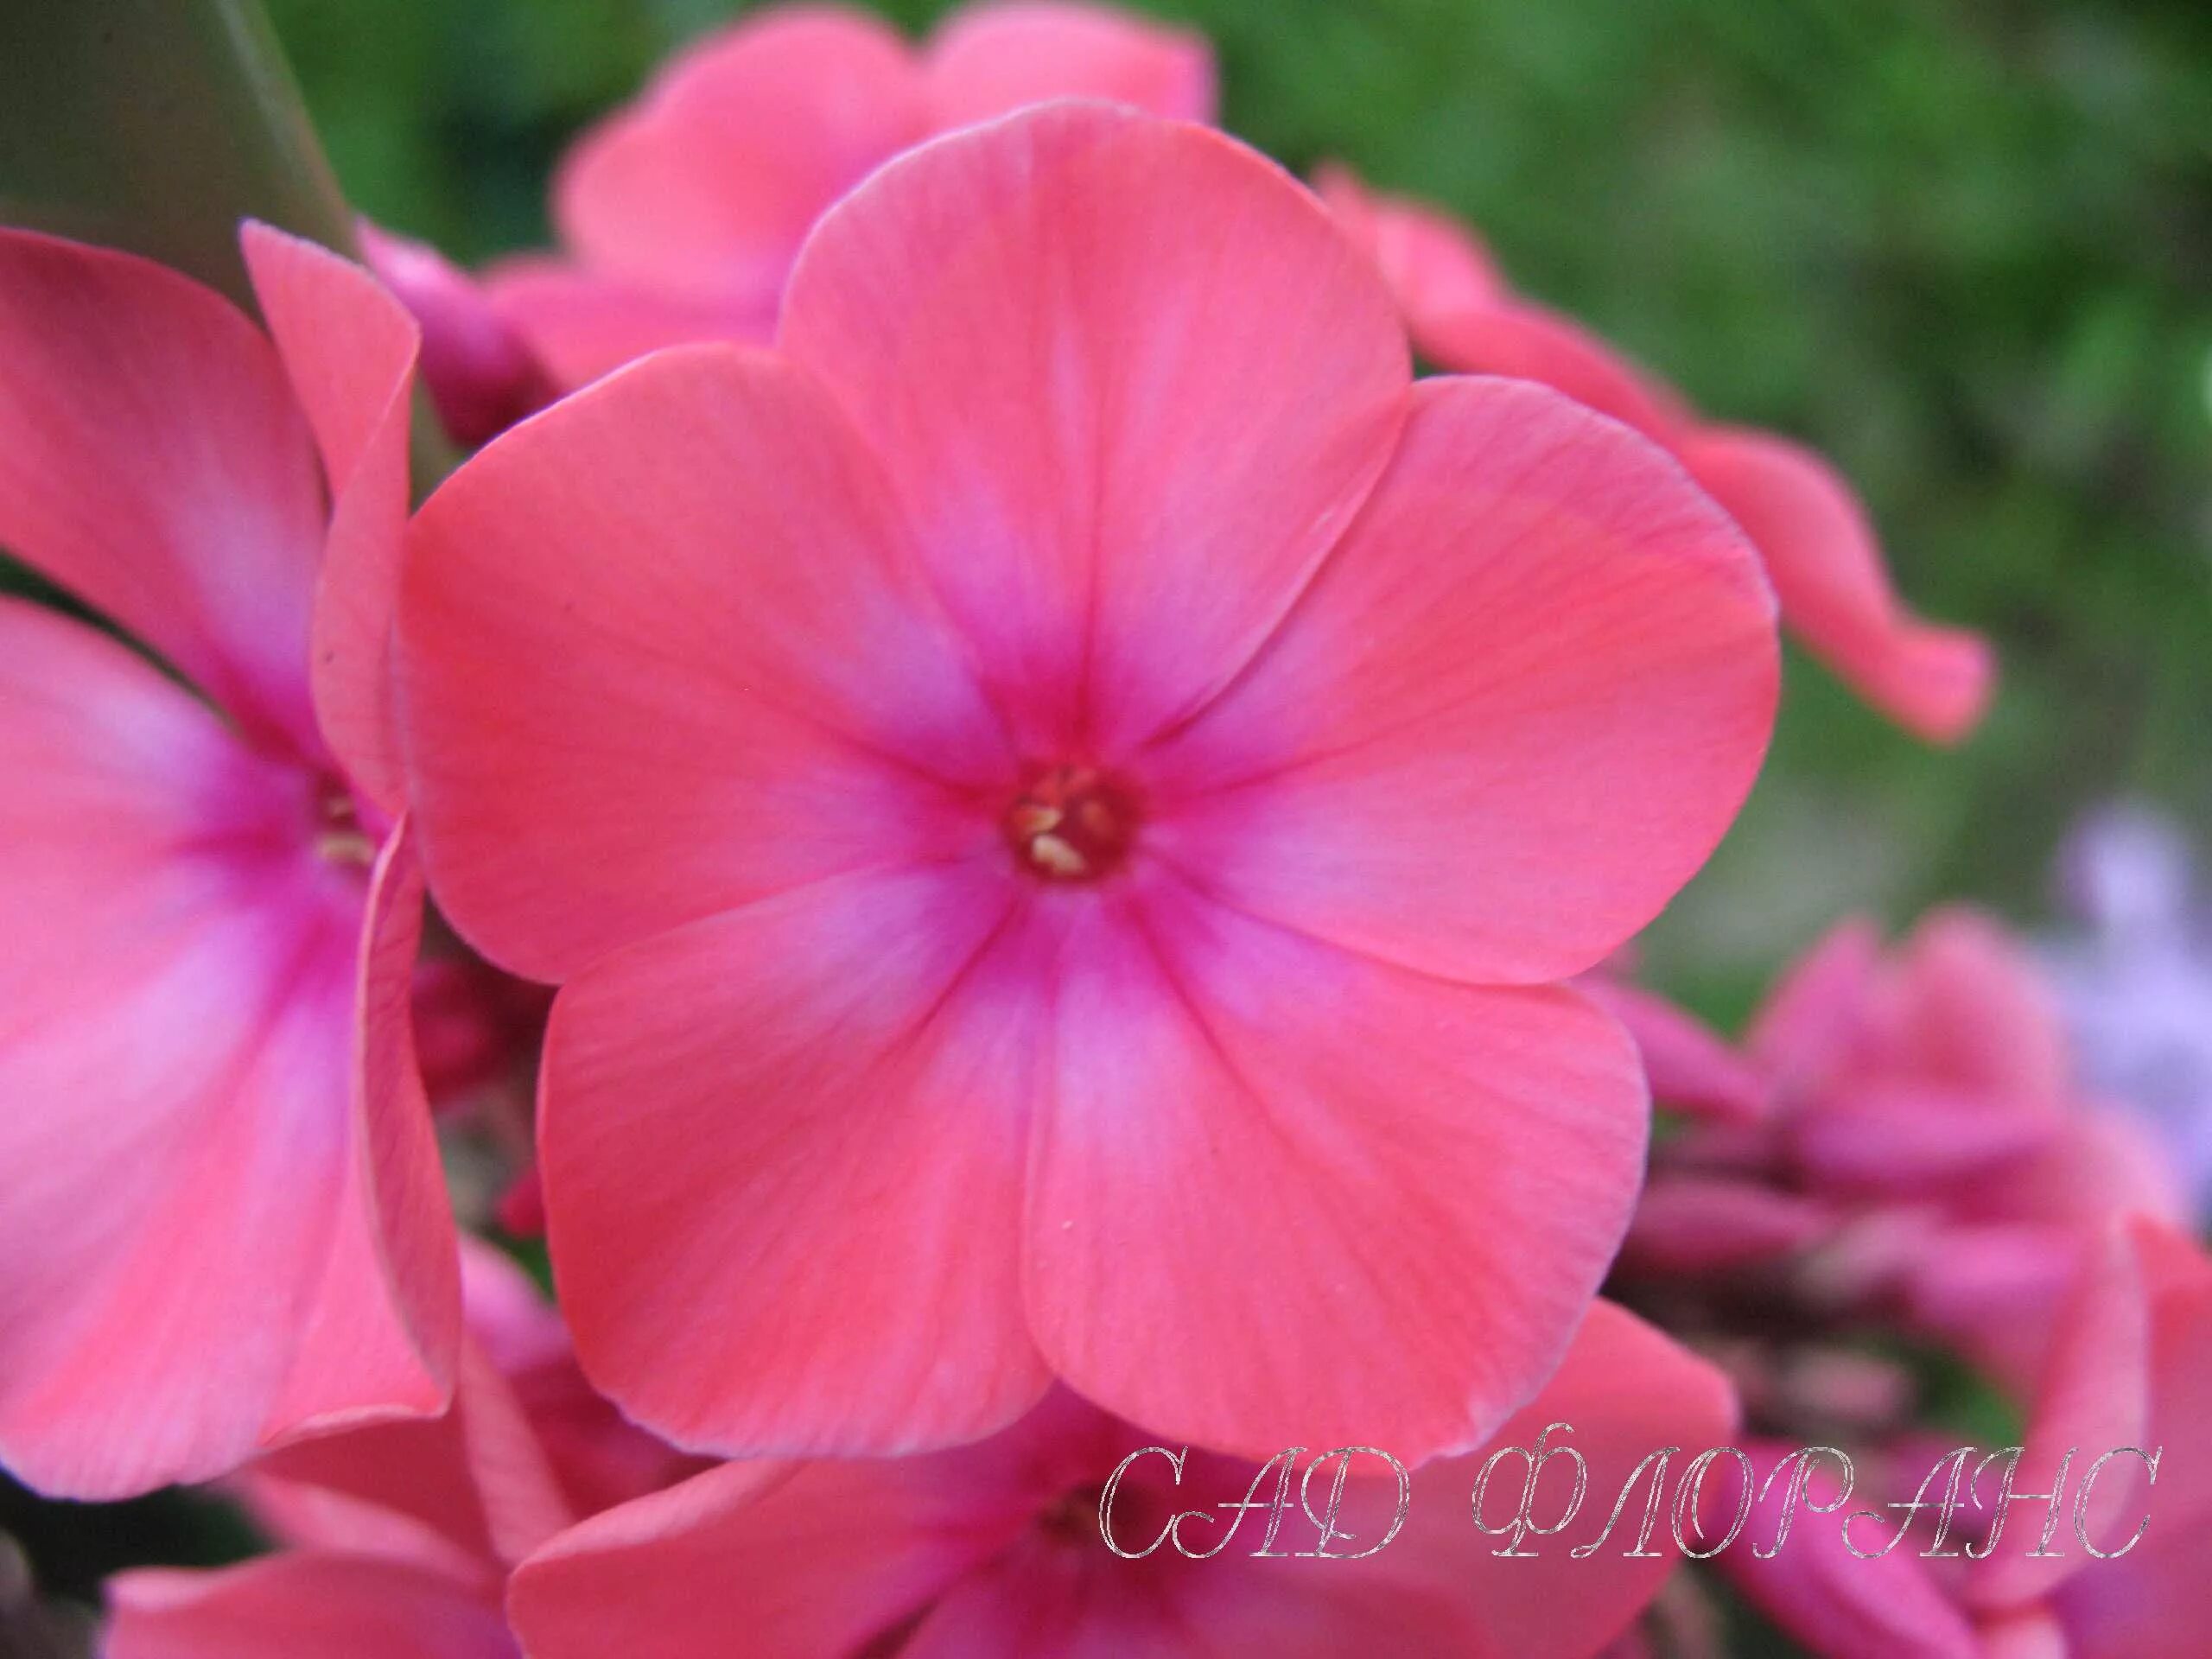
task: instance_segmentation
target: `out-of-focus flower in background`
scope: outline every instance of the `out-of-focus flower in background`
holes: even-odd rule
[[[1093,97],[1196,122],[1211,119],[1215,98],[1211,49],[1203,38],[1103,6],[1035,0],[975,6],[949,17],[922,48],[912,48],[881,17],[832,4],[772,7],[690,47],[662,69],[642,96],[581,138],[558,170],[552,211],[566,251],[561,257],[510,258],[487,273],[492,306],[518,328],[564,385],[575,387],[655,346],[718,337],[764,343],[773,334],[784,287],[800,249],[820,215],[880,164],[929,137],[1055,97]]]
[[[1414,1470],[1402,1531],[1367,1560],[1296,1559],[1318,1548],[1333,1464],[1302,1490],[1295,1478],[1272,1554],[1259,1557],[1269,1518],[1221,1507],[1275,1491],[1257,1465],[1194,1450],[1177,1465],[1142,1448],[1146,1433],[1059,1390],[995,1439],[963,1449],[899,1460],[733,1464],[599,1517],[551,1542],[518,1571],[512,1605],[518,1629],[536,1659],[589,1659],[631,1650],[705,1656],[742,1628],[754,1653],[785,1656],[898,1655],[899,1659],[1011,1659],[1019,1655],[1148,1656],[1152,1659],[1265,1654],[1281,1659],[1433,1659],[1455,1653],[1588,1659],[1628,1624],[1680,1567],[1671,1554],[1630,1558],[1621,1548],[1579,1562],[1555,1547],[1537,1559],[1502,1560],[1472,1548],[1467,1497],[1489,1447]],[[1723,1377],[1647,1325],[1601,1301],[1592,1307],[1556,1374],[1499,1432],[1499,1446],[1528,1446],[1554,1422],[1569,1422],[1598,1488],[1624,1480],[1656,1445],[1722,1445],[1735,1430],[1734,1402]],[[1348,1557],[1385,1539],[1400,1488],[1373,1455],[1351,1459],[1339,1531],[1326,1548]],[[1126,1461],[1103,1523],[1101,1491]],[[1109,1522],[1116,1548],[1143,1558],[1117,1559],[1100,1537]]]
[[[2072,1449],[2057,1537],[2047,1556],[2017,1546],[1982,1560],[1935,1563],[1955,1596],[1972,1612],[1986,1644],[1983,1659],[2197,1659],[2208,1643],[2206,1567],[2212,1560],[2212,1261],[2195,1241],[2164,1224],[2141,1217],[2115,1220],[2084,1257],[2069,1292],[2056,1307],[2050,1357],[2038,1380],[2015,1486],[2024,1494],[2060,1487],[2063,1458]],[[2037,1505],[2022,1519],[2039,1530],[2045,1519]]]
[[[1613,1291],[1723,1366],[1741,1389],[1752,1463],[1763,1480],[1802,1446],[1847,1447],[1866,1507],[1906,1498],[1963,1436],[1935,1426],[1933,1387],[1969,1368],[1997,1389],[1981,1418],[2009,1411],[2031,1419],[2018,1491],[2049,1491],[2059,1454],[2078,1442],[2075,1478],[2107,1449],[2168,1437],[2185,1456],[2201,1431],[2204,1401],[2187,1376],[2212,1334],[2202,1289],[2174,1290],[2155,1320],[2142,1312],[2152,1263],[2177,1286],[2206,1280],[2202,1255],[2171,1228],[2182,1206],[2158,1147],[2137,1119],[2083,1090],[2056,996],[2026,943],[1986,915],[1956,908],[1934,912],[1892,949],[1866,923],[1845,924],[1781,978],[1751,1024],[1745,1051],[1772,1090],[1769,1116],[1749,1125],[1691,1115],[1655,1147],[1652,1176],[1613,1281]],[[1712,1569],[1810,1649],[1824,1655],[1959,1659],[2043,1653],[2183,1656],[2190,1647],[2133,1647],[2077,1633],[2078,1647],[2033,1648],[2026,1632],[2059,1617],[2076,1631],[2176,1628],[2196,1616],[2191,1590],[2171,1554],[2112,1580],[2092,1561],[2054,1611],[2025,1607],[2079,1560],[1961,1579],[1956,1561],[1920,1560],[1927,1538],[1870,1561],[1847,1550],[1834,1522],[1803,1534],[1777,1559],[1728,1551]],[[2204,1505],[2194,1478],[2159,1488],[2156,1518],[2188,1547]],[[1989,1481],[1955,1520],[1955,1541],[1982,1539],[1993,1521]],[[1779,1484],[1758,1508],[1758,1536],[1772,1538],[1784,1508]],[[2135,1489],[2122,1475],[2099,1490],[2100,1517]],[[2163,1402],[2151,1425],[2143,1400],[2153,1386]]]
[[[1659,1287],[1674,1313],[1669,1329],[1727,1332],[1754,1417],[1770,1402],[1780,1423],[1817,1440],[1826,1406],[1802,1388],[1857,1372],[1807,1362],[1808,1339],[1885,1332],[1945,1344],[2024,1394],[2040,1371],[2057,1296],[2074,1274],[2083,1241],[2120,1213],[2177,1217],[2181,1199],[2157,1149],[2136,1120],[2082,1090],[2056,996],[2024,942],[1985,915],[1955,908],[1931,914],[1893,951],[1863,922],[1841,925],[1781,979],[1753,1022],[1745,1046],[1774,1089],[1771,1115],[1749,1128],[1698,1122],[1656,1147],[1650,1182],[1624,1251],[1621,1275]],[[1904,1407],[1909,1398],[1860,1390],[1866,1401]]]
[[[2203,888],[2196,855],[2177,822],[2144,806],[2105,808],[2082,822],[2061,852],[2061,882],[2075,925],[2051,934],[2043,953],[2056,983],[2084,1081],[2148,1126],[2171,1164],[2200,1224],[2212,1217],[2212,895]]]

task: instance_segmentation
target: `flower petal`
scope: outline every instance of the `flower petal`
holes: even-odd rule
[[[1721,513],[1652,445],[1541,387],[1503,380],[1446,378],[1422,382],[1400,453],[1365,511],[1269,648],[1221,699],[1145,760],[1158,798],[1147,844],[1240,906],[1407,966],[1477,982],[1550,981],[1586,969],[1649,919],[1705,860],[1734,816],[1762,761],[1777,695],[1777,652],[1770,601],[1750,550]]]
[[[1141,1566],[1090,1557],[1092,1628],[1126,1602],[1165,1607],[1186,1643],[1166,1652],[1325,1659],[1352,1652],[1379,1659],[1425,1659],[1447,1654],[1474,1659],[1591,1659],[1649,1604],[1680,1564],[1663,1547],[1646,1560],[1629,1559],[1636,1517],[1593,1558],[1574,1560],[1568,1549],[1599,1535],[1612,1497],[1648,1454],[1669,1443],[1697,1450],[1732,1440],[1738,1416],[1733,1392],[1719,1372],[1640,1320],[1602,1300],[1591,1305],[1563,1361],[1540,1393],[1477,1452],[1414,1468],[1404,1522],[1388,1547],[1367,1559],[1335,1561],[1252,1556],[1254,1530],[1211,1561],[1178,1562],[1163,1551]],[[1550,1444],[1571,1446],[1588,1459],[1590,1503],[1566,1534],[1530,1545],[1535,1558],[1501,1560],[1470,1522],[1469,1497],[1482,1464],[1494,1450],[1531,1446],[1555,1423]],[[1347,1484],[1339,1554],[1376,1541],[1388,1524],[1398,1492],[1375,1459],[1359,1460]],[[1565,1463],[1552,1464],[1536,1490],[1533,1512],[1545,1522],[1564,1511],[1574,1479]],[[1495,1523],[1519,1494],[1521,1464],[1509,1458],[1484,1511]],[[1316,1530],[1292,1510],[1278,1552],[1312,1548]],[[1246,1478],[1215,1477],[1192,1501],[1243,1493]],[[1337,1465],[1325,1461],[1313,1495],[1319,1501]],[[1132,1590],[1131,1578],[1148,1571],[1154,1582]],[[1019,1607],[1020,1586],[1002,1592]]]
[[[1714,1558],[1714,1571],[1789,1635],[1832,1659],[1983,1659],[1974,1636],[1916,1551],[1921,1541],[1911,1536],[1885,1554],[1862,1560],[1847,1549],[1840,1517],[1862,1507],[1856,1500],[1841,1504],[1836,1519],[1800,1513],[1792,1517],[1789,1537],[1770,1558],[1761,1558],[1754,1549],[1774,1548],[1791,1477],[1773,1480],[1778,1465],[1794,1448],[1755,1440],[1748,1449],[1757,1477],[1764,1483],[1743,1535]],[[1717,1542],[1741,1500],[1741,1478],[1731,1459],[1714,1465],[1699,1536]],[[1813,1465],[1805,1491],[1808,1501],[1833,1504],[1838,1495],[1836,1467],[1826,1460]],[[1861,1522],[1851,1534],[1863,1548],[1878,1549],[1891,1535],[1880,1523]]]
[[[486,955],[519,974],[559,981],[611,949],[731,905],[843,870],[925,861],[993,831],[958,791],[1013,774],[1000,728],[928,594],[874,468],[808,376],[768,356],[720,346],[670,352],[580,392],[501,437],[455,474],[416,516],[403,595],[401,652],[417,821],[433,887],[454,924]]]
[[[2202,1244],[2177,1226],[2152,1217],[2135,1217],[2126,1224],[2150,1294],[2154,1347],[2151,1431],[2171,1449],[2176,1468],[2164,1490],[2161,1512],[2177,1525],[2212,1515],[2212,1261]]]
[[[1673,1443],[1692,1455],[1733,1439],[1738,1415],[1734,1390],[1719,1371],[1645,1322],[1603,1300],[1592,1303],[1563,1362],[1540,1394],[1499,1431],[1493,1446],[1531,1446],[1549,1423],[1570,1422],[1575,1433],[1562,1442],[1578,1447],[1590,1461],[1592,1503],[1571,1535],[1578,1542],[1599,1537],[1612,1498],[1649,1453]],[[1426,1566],[1434,1589],[1459,1595],[1478,1636],[1471,1650],[1483,1659],[1522,1659],[1524,1655],[1592,1655],[1651,1601],[1679,1565],[1662,1543],[1661,1560],[1628,1560],[1629,1535],[1617,1535],[1590,1560],[1576,1560],[1560,1545],[1545,1545],[1535,1560],[1499,1560],[1488,1539],[1480,1553],[1471,1553],[1467,1514],[1434,1504],[1427,1555],[1409,1554],[1406,1565]],[[1441,1484],[1459,1496],[1468,1491],[1484,1454],[1446,1465],[1459,1478]],[[1564,1469],[1541,1487],[1536,1515],[1548,1520]],[[1508,1464],[1501,1484],[1507,1494],[1517,1490]],[[1450,1539],[1436,1535],[1440,1519],[1449,1529]],[[1411,1531],[1403,1541],[1418,1546],[1422,1535]]]
[[[920,1618],[911,1637],[895,1649],[901,1659],[1204,1659],[1214,1654],[1262,1653],[1282,1659],[1313,1653],[1347,1651],[1343,1646],[1303,1646],[1341,1637],[1353,1621],[1332,1624],[1330,1599],[1300,1595],[1301,1585],[1282,1586],[1267,1602],[1242,1598],[1226,1616],[1198,1624],[1159,1594],[1128,1593],[1108,1575],[1128,1564],[1109,1559],[1103,1562],[1053,1541],[1031,1536],[949,1588]],[[1391,1654],[1389,1633],[1368,1617],[1357,1622],[1367,1654]],[[1271,1629],[1252,1630],[1254,1611]]]
[[[2054,1598],[2065,1637],[2054,1659],[2198,1659],[2203,1649],[2209,1604],[2203,1566],[2212,1556],[2212,1515],[2168,1522],[2152,1500],[2154,1523],[2124,1562],[2091,1562],[2057,1589]],[[2127,1536],[2127,1525],[2144,1512],[2139,1503],[2127,1520],[2101,1541],[2101,1547],[2114,1548]],[[2012,1650],[1993,1650],[1984,1659],[2015,1659]],[[2028,1650],[2028,1659],[2045,1659],[2054,1649]]]
[[[766,345],[773,336],[779,292],[748,298],[702,300],[663,290],[639,281],[605,276],[582,267],[550,258],[521,257],[494,264],[486,277],[486,299],[494,314],[524,339],[562,388],[578,388],[648,353],[677,345],[712,340]]]
[[[265,1433],[273,1440],[325,1430],[340,1423],[443,1412],[451,1394],[462,1323],[455,1226],[413,1041],[410,996],[423,918],[423,881],[404,818],[381,850],[372,872],[357,967],[351,1142],[324,1274],[302,1327],[300,1349],[284,1390],[272,1407]]]
[[[1051,969],[1027,935],[994,846],[981,864],[836,880],[692,925],[607,957],[565,987],[556,1006],[545,1058],[540,1136],[549,1232],[561,1294],[586,1371],[633,1418],[689,1448],[721,1452],[900,1452],[972,1439],[1008,1422],[1039,1397],[1049,1379],[1024,1328],[1019,1281],[1019,1214],[1027,1115]]]
[[[499,1574],[575,1520],[515,1391],[473,1342],[463,1350],[453,1410],[436,1419],[380,1423],[300,1441],[257,1459],[238,1483],[250,1512],[263,1529],[288,1547],[385,1557],[464,1573]]]
[[[0,602],[0,1254],[12,1265],[0,1285],[0,1460],[41,1491],[107,1497],[226,1471],[251,1451],[292,1357],[349,1170],[348,1093],[360,903],[357,878],[306,851],[312,782],[242,747],[212,712],[114,640],[56,613]]]
[[[974,1490],[943,1457],[883,1460],[729,1464],[588,1521],[556,1540],[516,1572],[509,1610],[534,1659],[598,1659],[607,1653],[638,1652],[649,1637],[655,1650],[672,1655],[719,1651],[733,1629],[744,1629],[747,1652],[762,1659],[809,1659],[864,1650],[870,1639],[899,1627],[952,1583],[1003,1550],[1033,1519],[1031,1505]]]
[[[105,1659],[294,1659],[308,1653],[319,1659],[521,1659],[496,1603],[477,1586],[420,1567],[375,1559],[297,1553],[264,1558],[214,1573],[146,1568],[121,1574],[107,1586],[111,1614],[101,1649]]]
[[[219,704],[256,740],[311,758],[322,753],[308,700],[308,617],[326,532],[322,487],[311,440],[270,341],[221,297],[169,270],[137,257],[26,232],[0,228],[0,544],[150,646]]]
[[[2054,989],[2020,941],[1998,919],[1960,904],[1930,912],[1904,945],[1890,990],[1894,1015],[1885,1032],[1885,1062],[1923,1077],[2017,1101],[2024,1110],[2063,1101],[2070,1093],[2072,1065],[2063,1015]]]
[[[1039,1133],[1027,1213],[1027,1280],[1032,1330],[1056,1371],[1088,1398],[1160,1435],[1263,1459],[1287,1445],[1381,1444],[1409,1461],[1484,1439],[1554,1368],[1621,1240],[1642,1172],[1649,1105],[1632,1045],[1613,1022],[1565,988],[1477,991],[1357,957],[1190,895],[1166,882],[1102,900],[1061,951],[1056,1081]]]
[[[324,738],[358,786],[388,814],[403,809],[405,787],[396,727],[390,649],[404,531],[409,509],[410,421],[420,332],[404,307],[361,268],[312,243],[251,221],[242,232],[242,246],[260,306],[297,397],[315,432],[333,499],[327,545],[315,595],[312,636],[312,684],[316,715]]]
[[[2204,1610],[2201,1555],[2187,1567],[2172,1553],[2178,1540],[2212,1536],[2212,1477],[2206,1472],[2212,1425],[2205,1409],[2212,1386],[2212,1267],[2196,1242],[2158,1222],[2139,1220],[2113,1224],[2082,1252],[2080,1267],[2060,1306],[2030,1419],[2017,1485],[2023,1492],[2048,1490],[2059,1453],[2074,1447],[2066,1508],[2103,1551],[2117,1549],[2147,1509],[2152,1522],[2142,1541],[2113,1562],[2094,1560],[2061,1533],[2056,1558],[2032,1557],[2025,1542],[2008,1546],[1974,1572],[1966,1592],[1972,1605],[1985,1608],[2024,1605],[2056,1590],[2083,1654],[2182,1654],[2171,1631],[2181,1605]],[[2080,1498],[2092,1465],[2113,1448],[2133,1446],[2161,1454],[2158,1479],[2150,1484],[2141,1463],[2121,1456],[2100,1473],[2086,1510]]]
[[[1681,1007],[1639,986],[1600,971],[1584,977],[1580,987],[1630,1031],[1643,1059],[1656,1103],[1698,1119],[1732,1125],[1755,1124],[1765,1116],[1771,1103],[1770,1088],[1753,1064],[1711,1028]]]
[[[1622,1266],[1629,1270],[1655,1274],[1706,1274],[1773,1260],[1812,1245],[1834,1227],[1834,1217],[1820,1204],[1766,1184],[1719,1176],[1668,1174],[1656,1177],[1644,1191],[1623,1249]]]
[[[2126,1229],[2114,1225],[2080,1252],[2079,1266],[2056,1312],[2015,1483],[2019,1492],[2052,1491],[2061,1458],[2073,1448],[2069,1514],[2075,1513],[2088,1465],[2113,1447],[2156,1446],[2158,1437],[2151,1418],[2154,1382],[2154,1319],[2145,1268]],[[2074,1573],[2099,1567],[2064,1537],[2065,1519],[2052,1556],[2031,1554],[2033,1545],[2015,1535],[1972,1573],[1967,1598],[1976,1605],[1995,1607],[2026,1603]],[[2139,1513],[2143,1505],[2119,1501],[2144,1486],[2141,1465],[2122,1459],[2095,1488],[2094,1535],[2108,1548],[2126,1529],[2102,1524],[2114,1512]],[[2039,1529],[2043,1516],[2031,1508],[2029,1523]]]
[[[1047,0],[988,0],[960,9],[931,37],[925,60],[931,118],[938,129],[964,125],[1007,113],[1024,105],[1065,96],[1095,99],[1135,106],[1161,116],[1205,124],[1215,119],[1215,78],[1211,48],[1205,37],[1193,32],[1164,28],[1111,7]]]
[[[776,8],[711,36],[672,60],[639,101],[602,122],[571,149],[556,180],[553,213],[564,241],[591,267],[698,299],[772,307],[799,245],[823,211],[884,160],[920,138],[925,130],[925,96],[918,70],[903,40],[882,20],[842,7],[815,4]]]
[[[556,388],[518,330],[499,314],[486,287],[460,270],[429,245],[408,238],[362,219],[357,229],[365,261],[384,285],[404,303],[422,332],[420,369],[446,431],[456,442],[472,449],[551,400]]]
[[[1850,918],[1838,924],[1781,976],[1749,1025],[1745,1048],[1781,1090],[1795,1094],[1821,1088],[1851,1058],[1859,1046],[1880,958],[1880,935],[1874,925],[1865,918]]]
[[[2018,1165],[2056,1141],[2064,1120],[2033,1103],[1906,1082],[1892,1084],[1872,1084],[1841,1091],[1792,1125],[1792,1148],[1797,1166],[1817,1190],[1867,1196],[1955,1198],[1982,1179]]]
[[[1873,531],[1850,486],[1818,454],[1766,433],[1708,427],[1685,437],[1681,448],[1687,466],[1734,517],[1758,546],[1774,584],[1789,627],[1810,652],[1876,707],[1913,733],[1937,743],[1957,742],[1980,721],[1993,691],[1996,664],[1989,643],[1976,632],[1926,624],[1904,610],[1891,587]]]
[[[1403,339],[1378,277],[1310,194],[1255,153],[1213,132],[1103,105],[1061,103],[932,142],[888,166],[827,216],[803,254],[786,295],[779,344],[822,374],[887,467],[939,591],[972,640],[1021,743],[1048,760],[1082,748],[1104,762],[1217,690],[1265,639],[1346,524],[1388,459],[1409,385]]]

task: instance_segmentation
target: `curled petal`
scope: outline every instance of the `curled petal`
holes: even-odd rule
[[[1762,1184],[1707,1176],[1671,1175],[1655,1179],[1644,1192],[1623,1250],[1623,1265],[1637,1270],[1666,1273],[1700,1273],[1767,1262],[1807,1248],[1824,1236],[1834,1223],[1832,1214],[1821,1205]]]
[[[1975,1634],[1917,1553],[1918,1533],[1876,1559],[1862,1559],[1847,1550],[1838,1518],[1797,1513],[1791,1516],[1789,1535],[1769,1560],[1756,1552],[1773,1548],[1783,1521],[1789,1478],[1774,1478],[1776,1468],[1793,1448],[1762,1441],[1748,1449],[1764,1495],[1755,1501],[1744,1536],[1714,1557],[1714,1570],[1785,1632],[1833,1659],[1985,1659]],[[1700,1536],[1716,1541],[1738,1509],[1741,1478],[1731,1459],[1716,1465]],[[1834,1503],[1838,1492],[1832,1463],[1813,1464],[1806,1491],[1808,1503]],[[1863,1549],[1878,1550],[1889,1535],[1872,1522],[1862,1522],[1853,1535]],[[1841,1506],[1841,1514],[1861,1507],[1855,1497]]]
[[[586,1522],[551,1543],[517,1571],[509,1604],[515,1624],[536,1659],[587,1659],[634,1649],[648,1630],[672,1653],[711,1652],[740,1624],[760,1659],[801,1659],[864,1650],[870,1639],[900,1628],[949,1586],[1005,1549],[1034,1519],[1034,1499],[1020,1491],[980,1491],[963,1473],[969,1454],[881,1461],[729,1464]]]
[[[348,1167],[325,1268],[284,1391],[272,1407],[266,1433],[278,1440],[344,1424],[443,1411],[453,1388],[461,1319],[455,1228],[414,1045],[410,995],[423,918],[423,886],[408,823],[403,818],[379,853],[372,877],[356,967]]]
[[[1935,742],[1957,742],[1979,722],[1993,691],[1995,665],[1991,646],[1979,633],[1923,623],[1905,611],[1893,592],[1874,532],[1849,486],[1819,455],[1769,434],[1713,427],[1684,439],[1684,461],[1738,520],[1761,550],[1792,632],[1853,689],[1908,729]]]
[[[296,395],[315,434],[332,498],[329,533],[315,596],[311,647],[313,694],[321,734],[358,786],[388,814],[402,810],[406,793],[396,728],[391,650],[403,534],[409,505],[409,429],[419,331],[405,309],[363,269],[314,244],[256,223],[246,225],[241,240],[256,293]]]
[[[1455,373],[1495,375],[1536,381],[1669,445],[1691,423],[1691,412],[1672,389],[1650,378],[1605,340],[1570,318],[1525,301],[1511,300],[1492,305],[1461,308],[1440,315],[1417,339],[1425,357]]]
[[[1593,973],[1580,982],[1580,988],[1629,1029],[1643,1057],[1656,1103],[1694,1117],[1731,1125],[1749,1125],[1764,1119],[1770,1104],[1770,1086],[1755,1065],[1688,1011],[1649,991],[1604,973]]]

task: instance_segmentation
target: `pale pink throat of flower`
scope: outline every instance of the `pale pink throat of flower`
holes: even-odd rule
[[[1142,816],[1135,792],[1120,780],[1091,766],[1063,764],[1026,767],[1023,784],[1002,816],[1002,829],[1019,864],[1032,875],[1051,881],[1090,881],[1109,875],[1126,863]]]
[[[360,808],[351,789],[341,780],[332,779],[323,780],[316,792],[314,809],[313,842],[316,855],[329,863],[343,866],[371,866],[376,859],[377,843],[363,823]]]

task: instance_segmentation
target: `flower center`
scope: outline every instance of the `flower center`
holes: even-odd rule
[[[1125,861],[1138,825],[1138,810],[1132,793],[1115,779],[1089,766],[1060,766],[1033,767],[1002,818],[1002,828],[1020,864],[1033,875],[1052,881],[1093,881],[1112,873]]]
[[[1098,1520],[1102,1487],[1096,1484],[1074,1488],[1058,1496],[1039,1516],[1037,1524],[1040,1532],[1053,1542],[1097,1545],[1100,1541]]]
[[[373,863],[377,847],[360,821],[358,806],[350,790],[341,782],[326,780],[318,791],[315,808],[314,843],[317,855],[328,862],[346,866],[367,866]]]

